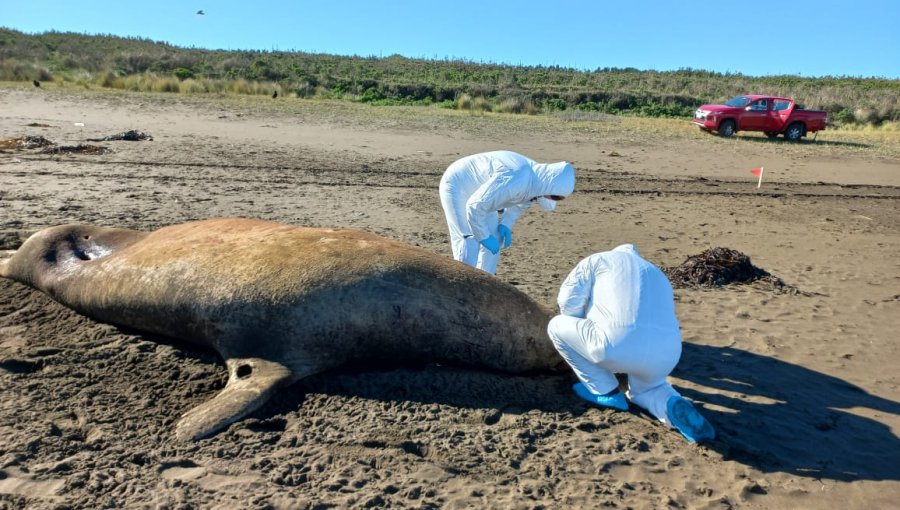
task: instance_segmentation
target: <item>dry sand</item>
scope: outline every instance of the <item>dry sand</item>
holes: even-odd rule
[[[502,257],[498,276],[551,305],[560,282],[579,258],[630,241],[651,261],[671,266],[714,245],[735,249],[806,294],[775,293],[761,288],[679,289],[676,298],[686,345],[672,383],[700,406],[720,434],[715,442],[695,446],[635,410],[625,413],[591,408],[570,393],[571,376],[515,377],[442,367],[342,371],[314,376],[282,392],[261,410],[210,439],[186,445],[173,441],[173,424],[182,413],[218,392],[227,375],[216,354],[92,321],[17,283],[0,279],[0,508],[765,508],[866,509],[895,507],[900,499],[900,185],[900,159],[875,145],[821,138],[814,144],[773,143],[749,135],[727,140],[698,132],[670,137],[662,130],[633,131],[616,118],[556,127],[540,119],[441,113],[435,124],[418,118],[416,109],[379,110],[285,99],[300,106],[259,99],[210,101],[177,97],[62,92],[15,87],[0,89],[0,139],[37,134],[67,146],[134,128],[151,133],[154,142],[101,142],[115,151],[104,155],[50,155],[10,150],[0,153],[0,247],[11,250],[27,232],[70,221],[144,229],[215,216],[248,216],[302,225],[360,227],[450,256],[436,185],[444,168],[460,155],[500,148],[516,149],[540,161],[574,160],[580,177],[575,194],[552,215],[530,210],[519,220],[512,249]],[[748,169],[766,166],[762,189]]]

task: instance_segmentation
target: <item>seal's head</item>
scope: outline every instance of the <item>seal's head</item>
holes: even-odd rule
[[[29,237],[15,253],[0,265],[0,276],[12,279],[45,291],[50,291],[50,283],[75,270],[83,262],[99,259],[135,242],[147,234],[130,230],[79,225],[63,225],[42,230]]]

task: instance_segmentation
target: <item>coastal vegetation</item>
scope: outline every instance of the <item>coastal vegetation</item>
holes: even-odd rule
[[[830,76],[824,77],[780,76],[749,76],[737,73],[686,69],[658,71],[623,68],[574,69],[555,66],[523,66],[453,59],[427,59],[398,56],[342,56],[294,51],[246,51],[185,48],[141,38],[56,32],[29,34],[0,27],[0,81],[33,81],[115,89],[190,94],[223,94],[278,95],[282,97],[339,99],[378,105],[418,105],[476,111],[522,114],[539,114],[567,111],[650,117],[689,118],[700,104],[721,102],[742,92],[790,96],[808,108],[827,110],[832,127],[894,129],[900,118],[900,80],[877,77]]]

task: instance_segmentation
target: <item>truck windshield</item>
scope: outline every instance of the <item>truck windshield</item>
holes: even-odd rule
[[[749,98],[742,96],[737,97],[733,98],[723,104],[727,106],[737,108],[742,108],[749,104],[750,100]]]

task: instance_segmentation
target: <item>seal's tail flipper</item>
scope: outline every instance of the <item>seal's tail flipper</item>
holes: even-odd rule
[[[229,373],[229,379],[224,389],[212,399],[192,409],[183,415],[176,426],[175,434],[179,440],[188,441],[199,439],[212,434],[258,409],[268,400],[277,389],[296,381],[295,377],[291,370],[279,363],[257,358],[232,359],[225,360]]]

